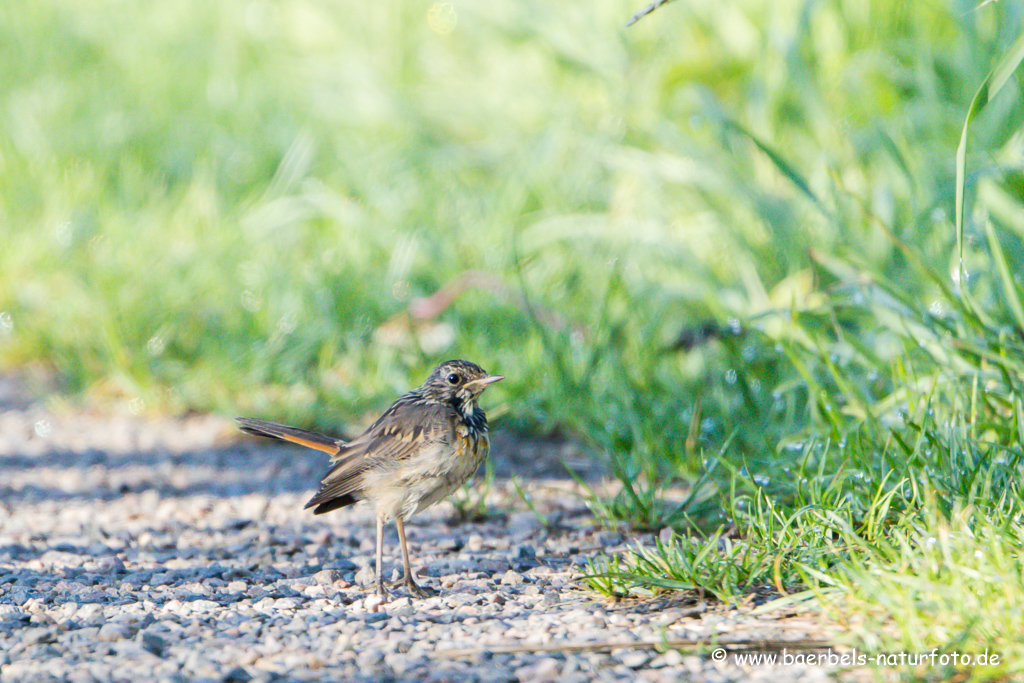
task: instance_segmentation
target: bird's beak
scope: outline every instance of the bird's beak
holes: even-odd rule
[[[504,379],[504,376],[498,375],[488,375],[484,377],[471,381],[466,384],[466,387],[473,387],[474,389],[479,388],[481,391],[489,385],[500,380]]]

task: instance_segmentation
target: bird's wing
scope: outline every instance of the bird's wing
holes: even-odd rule
[[[424,403],[400,400],[394,404],[364,433],[344,446],[331,458],[332,467],[322,481],[318,493],[306,504],[306,508],[317,506],[335,499],[358,492],[362,487],[362,475],[368,468],[395,464],[407,459],[416,453],[425,445],[452,438],[451,431],[450,407],[439,403]]]

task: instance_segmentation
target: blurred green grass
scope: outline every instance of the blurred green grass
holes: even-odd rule
[[[939,193],[951,183],[950,144],[969,94],[1010,30],[1001,7],[972,13],[934,2],[919,10],[828,4],[730,2],[712,8],[678,2],[624,32],[622,23],[636,8],[620,1],[560,9],[529,1],[486,8],[460,3],[349,5],[226,1],[127,7],[114,3],[40,3],[5,10],[2,47],[5,132],[0,138],[0,216],[8,239],[1,260],[0,305],[13,325],[0,350],[7,367],[42,361],[56,367],[70,389],[158,408],[260,412],[327,426],[358,419],[419,378],[439,358],[464,355],[509,375],[502,409],[520,429],[589,431],[606,416],[577,425],[580,409],[632,401],[636,392],[671,424],[694,405],[707,406],[706,445],[720,444],[737,400],[725,372],[751,345],[667,355],[661,352],[681,329],[707,320],[743,319],[811,294],[809,247],[906,277],[898,248],[872,221],[880,216],[898,237],[920,246],[934,263],[949,256],[948,206]],[[549,329],[550,342],[513,299],[488,289],[470,291],[440,316],[452,328],[380,342],[375,329],[468,269],[485,270],[574,326]],[[735,125],[790,158],[807,182],[805,195]],[[904,279],[924,299],[935,293],[932,284],[914,274]],[[769,348],[763,362],[769,385],[778,360]]]
[[[921,633],[914,623],[954,624],[968,644],[1024,651],[1008,622],[980,631],[952,616],[959,603],[926,598],[977,577],[980,610],[996,609],[995,577],[1018,569],[1024,349],[1020,313],[1024,267],[1024,120],[1019,73],[970,118],[973,97],[1000,59],[1011,68],[1024,17],[1019,3],[802,1],[702,3],[674,0],[625,31],[635,4],[462,3],[188,2],[130,5],[98,0],[90,3],[44,2],[0,9],[0,232],[0,364],[9,369],[41,364],[57,372],[66,390],[144,410],[216,410],[350,432],[447,357],[467,357],[509,377],[488,399],[495,422],[519,431],[572,434],[608,457],[624,486],[618,497],[592,501],[601,517],[645,529],[698,530],[712,540],[611,560],[594,587],[610,594],[702,582],[727,599],[766,581],[781,590],[807,589],[843,596],[879,624],[898,623],[904,632],[868,645],[933,647],[950,628]],[[921,544],[939,536],[966,561],[945,560],[957,585],[937,586]],[[432,295],[454,283],[468,285],[452,302],[419,319]],[[969,143],[962,183],[954,161],[965,120]],[[663,490],[682,481],[694,487],[683,503],[667,501]],[[957,189],[965,191],[961,267],[956,220]],[[1005,541],[992,563],[972,535]],[[868,574],[871,592],[900,597],[869,610]],[[715,554],[725,527],[742,540]]]
[[[433,361],[455,354],[511,374],[518,396],[545,382],[543,357],[528,319],[506,298],[487,291],[466,294],[443,318],[454,329],[454,342],[442,344],[376,343],[373,332],[417,296],[427,295],[468,269],[486,270],[518,288],[511,244],[521,240],[526,275],[536,290],[555,289],[548,306],[585,322],[608,275],[611,194],[620,182],[605,160],[623,137],[627,54],[616,27],[621,5],[556,18],[543,6],[510,5],[497,12],[450,4],[346,6],[323,2],[226,2],[127,7],[108,3],[73,5],[50,3],[8,10],[4,23],[4,109],[9,124],[2,139],[2,220],[10,240],[3,254],[2,306],[14,327],[2,345],[5,365],[41,360],[58,368],[69,388],[160,407],[278,412],[326,424],[336,415],[354,418],[420,378]],[[586,43],[599,24],[610,34],[612,51]],[[578,254],[573,220],[592,232],[592,244]],[[545,222],[571,221],[555,238]],[[589,277],[568,283],[564,275],[586,269]]]

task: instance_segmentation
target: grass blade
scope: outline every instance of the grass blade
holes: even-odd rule
[[[1008,303],[1017,325],[1018,330],[1024,330],[1024,311],[1017,290],[1017,286],[991,221],[985,221],[985,227],[991,253],[1000,276]]]
[[[963,264],[963,237],[965,202],[966,164],[968,131],[972,122],[984,107],[995,97],[1024,59],[1024,33],[1022,33],[1007,52],[999,61],[979,88],[972,101],[963,125],[961,135],[956,154],[955,211],[955,224],[957,244],[958,272],[962,283],[966,275]]]

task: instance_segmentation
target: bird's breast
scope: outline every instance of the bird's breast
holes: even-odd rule
[[[463,423],[457,427],[454,460],[459,461],[460,469],[471,466],[474,471],[487,455],[489,450],[489,438],[487,432],[476,429]]]

